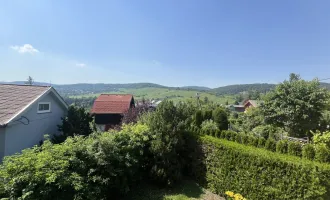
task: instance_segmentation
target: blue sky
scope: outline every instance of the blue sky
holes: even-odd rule
[[[237,0],[121,0],[114,1],[106,0],[0,0],[0,81],[24,80],[30,75],[37,81],[57,83],[95,83],[99,82],[112,83],[152,82],[172,86],[197,85],[213,87],[235,84],[263,82],[276,83],[286,79],[290,72],[299,73],[304,79],[321,78],[330,78],[330,0],[324,0],[251,0],[247,1]]]

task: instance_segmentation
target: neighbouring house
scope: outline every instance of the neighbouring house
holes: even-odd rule
[[[245,109],[244,105],[228,105],[227,108],[232,111],[239,112],[244,112],[245,110]]]
[[[7,84],[0,84],[0,161],[5,156],[17,153],[24,149],[37,145],[44,139],[44,135],[47,134],[51,136],[59,133],[57,125],[61,123],[61,117],[65,116],[67,111],[68,106],[53,87],[45,86],[17,85]]]
[[[238,105],[228,105],[227,108],[232,111],[239,112],[245,112],[246,110],[247,109],[251,107],[259,107],[263,102],[264,101],[256,100],[247,100],[243,102]]]
[[[95,123],[97,127],[98,130],[102,131],[106,131],[111,128],[115,126],[120,124],[123,114],[131,108],[135,107],[135,102],[133,96],[129,94],[101,94],[94,102],[93,106],[91,110],[91,114],[95,116]]]
[[[264,101],[256,100],[246,100],[244,103],[245,110],[246,109],[252,107],[259,107],[263,102]]]

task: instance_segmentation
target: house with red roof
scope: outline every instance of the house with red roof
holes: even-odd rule
[[[95,116],[95,122],[97,126],[98,129],[102,131],[106,131],[112,127],[116,125],[120,124],[122,117],[125,112],[131,108],[135,107],[135,103],[133,95],[129,94],[101,94],[94,102],[93,106],[91,110],[91,114]]]

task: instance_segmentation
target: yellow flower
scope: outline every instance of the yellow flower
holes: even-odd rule
[[[224,193],[230,197],[234,197],[234,192],[228,191],[227,191]]]
[[[234,199],[237,200],[243,200],[243,196],[242,195],[237,193],[237,194],[234,195]]]

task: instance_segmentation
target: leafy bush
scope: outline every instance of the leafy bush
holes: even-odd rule
[[[318,144],[317,146],[316,144],[315,155],[315,160],[321,162],[330,162],[330,150],[323,144]]]
[[[63,134],[58,136],[54,136],[53,143],[58,143],[62,142],[68,137],[76,135],[81,135],[86,136],[91,134],[95,129],[93,122],[93,118],[85,109],[85,108],[73,106],[69,106],[67,116],[63,118],[61,118],[63,124],[59,125],[58,126],[58,130]]]
[[[218,126],[219,130],[227,130],[228,128],[228,118],[227,113],[223,108],[219,107],[217,108],[213,111],[212,117],[214,121]]]
[[[125,111],[122,115],[121,124],[126,124],[135,123],[138,121],[139,117],[145,113],[150,111],[151,102],[143,100],[143,101],[139,103],[136,107],[131,108]]]
[[[313,133],[314,137],[313,135],[313,142],[315,145],[324,144],[329,150],[330,148],[330,131],[323,132],[323,133],[319,131],[315,131],[317,132]]]
[[[207,120],[211,120],[212,118],[212,114],[213,114],[212,110],[203,110],[203,114],[202,112],[203,116],[203,121]]]
[[[237,133],[235,137],[235,140],[233,141],[240,143],[241,143],[241,139],[242,135],[241,133]]]
[[[4,189],[7,195],[12,199],[49,199],[49,197],[55,197],[59,199],[105,199],[125,193],[142,178],[143,172],[146,171],[143,164],[147,156],[146,152],[149,136],[145,132],[137,133],[122,131],[113,135],[108,133],[94,134],[86,138],[81,137],[69,138],[63,143],[59,144],[53,144],[46,140],[42,146],[24,150],[22,154],[8,157],[5,158],[3,164],[0,169],[0,179],[4,180],[5,185]]]
[[[216,132],[219,130],[211,130],[211,136],[216,137]]]
[[[187,126],[186,121],[187,119],[191,119],[195,109],[191,109],[184,104],[182,104],[175,106],[172,101],[163,101],[152,114],[147,124],[153,137],[149,148],[151,156],[149,159],[150,167],[149,174],[149,178],[155,182],[161,184],[171,185],[181,180],[182,178],[182,173],[185,166],[184,159],[186,151],[184,148],[184,139],[183,137]],[[216,124],[212,121],[208,121],[202,123],[202,130],[217,130]]]
[[[203,121],[203,114],[201,110],[197,110],[194,117],[194,122],[196,126],[200,128]]]
[[[249,135],[248,138],[248,143],[247,141],[248,145],[249,145],[257,147],[258,145],[258,138],[251,135]]]
[[[221,138],[221,131],[219,130],[216,131],[216,136],[217,138]]]
[[[241,144],[248,144],[249,140],[249,136],[246,134],[242,134],[241,137]]]
[[[268,140],[267,138],[265,145],[265,149],[267,149],[267,150],[275,152],[276,150],[276,141],[273,139],[269,138]]]
[[[266,139],[270,138],[275,140],[279,140],[281,137],[281,135],[286,135],[286,134],[283,129],[270,125],[261,125],[256,127],[251,131],[255,134]]]
[[[225,131],[221,131],[221,133],[220,138],[225,139],[226,139],[227,132]]]
[[[301,156],[302,154],[302,148],[300,143],[298,142],[289,142],[288,145],[288,154],[290,155],[297,156]]]
[[[288,141],[286,140],[281,140],[277,142],[276,145],[276,152],[284,154],[288,152]]]
[[[266,139],[262,137],[259,137],[258,140],[258,147],[260,148],[264,148],[265,147]]]
[[[330,165],[315,162],[307,160],[303,160],[299,158],[285,154],[280,154],[262,149],[244,145],[229,141],[217,139],[211,137],[205,136],[201,138],[201,145],[204,146],[201,158],[206,157],[203,163],[206,167],[207,186],[212,191],[225,197],[225,191],[234,191],[237,193],[243,194],[246,199],[270,199],[274,200],[291,199],[329,199],[330,183]],[[197,171],[199,165],[193,166]]]
[[[232,132],[229,134],[231,135],[230,139],[231,141],[235,141],[237,137],[238,133],[237,133],[233,131],[228,130],[230,131],[228,132]]]
[[[217,124],[212,120],[205,120],[207,121],[203,121],[203,123],[201,125],[201,129],[204,133],[211,134],[211,131],[215,131],[219,130]]]
[[[224,139],[230,140],[234,141],[236,137],[237,133],[233,131],[229,130],[223,130],[222,133]]]
[[[315,156],[315,150],[314,145],[310,144],[305,144],[302,149],[302,157],[310,160],[313,160]]]

